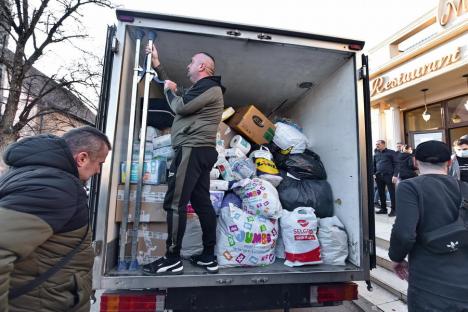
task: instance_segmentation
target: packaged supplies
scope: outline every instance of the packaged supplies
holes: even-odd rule
[[[222,122],[219,124],[218,131],[219,137],[218,139],[223,141],[223,147],[226,148],[230,148],[230,143],[233,137],[237,135],[237,133],[230,127],[226,124],[227,123]]]
[[[153,139],[153,148],[156,149],[161,147],[170,146],[171,146],[171,134],[164,134],[166,135],[162,135]]]
[[[291,211],[298,207],[313,207],[317,216],[321,218],[329,217],[333,216],[333,196],[330,184],[324,180],[300,180],[293,177],[289,174],[283,176],[283,180],[277,188],[281,203],[284,209]]]
[[[275,133],[275,127],[273,123],[261,112],[254,106],[250,105],[239,108],[234,115],[230,118],[228,123],[233,129],[241,134],[253,142],[257,144],[264,144],[268,143],[272,140]]]
[[[164,184],[160,185],[143,185],[141,199],[140,222],[166,222],[167,216],[163,206],[164,199],[167,191],[167,185]],[[125,185],[120,185],[118,186],[115,216],[115,222],[121,222],[123,217],[124,195]],[[128,222],[133,222],[135,211],[136,185],[130,185],[128,218]]]
[[[166,250],[167,230],[167,223],[140,223],[137,235],[138,238],[137,243],[137,261],[139,265],[144,265],[154,261],[165,255]],[[131,255],[131,248],[132,236],[136,234],[132,230],[132,224],[129,224],[129,227],[126,233],[125,242],[126,255]]]
[[[300,131],[294,127],[284,123],[279,122],[275,124],[276,128],[275,135],[272,141],[281,149],[283,154],[292,154],[303,153],[309,144],[307,137]]]
[[[162,147],[155,149],[154,149],[152,154],[154,158],[160,157],[163,158],[168,159],[166,160],[173,159],[174,157],[174,151],[172,147],[170,146],[164,146],[166,147]]]
[[[323,218],[319,220],[319,230],[317,234],[320,243],[322,259],[324,264],[339,265],[345,265],[346,258],[348,257],[348,240],[344,225],[341,222],[336,216],[328,218]]]
[[[318,264],[322,263],[320,249],[320,245],[316,235],[317,227],[317,219],[314,213],[314,209],[310,207],[299,207],[290,212],[285,210],[284,210],[280,220],[281,226],[281,235],[284,242],[285,252],[285,265],[292,267],[313,264]]]
[[[214,211],[215,209],[216,214],[219,214],[219,211],[222,205],[222,203],[224,196],[225,191],[210,191],[210,197],[212,204]]]
[[[231,204],[229,208],[223,208],[218,220],[217,235],[217,243],[215,248],[218,262],[221,267],[248,266],[256,266],[269,265],[275,261],[275,246],[278,235],[278,222],[258,215],[254,216]]]
[[[187,220],[186,227],[182,242],[181,250],[180,252],[182,257],[186,259],[190,258],[191,256],[201,254],[203,250],[202,231],[198,216],[193,213],[187,213]]]
[[[239,158],[246,158],[246,155],[241,149],[237,148],[228,148],[230,149],[225,149],[225,157],[228,158],[232,157]]]
[[[210,180],[210,190],[213,191],[227,191],[229,188],[229,182],[224,180]]]
[[[222,121],[225,121],[226,120],[235,114],[235,110],[231,107],[229,107],[225,109],[222,114]]]
[[[166,159],[158,158],[150,160],[145,160],[143,167],[143,175],[142,179],[144,184],[151,184],[155,185],[160,184],[164,184],[166,181],[166,176],[167,164]],[[138,162],[132,162],[131,166],[130,183],[138,183]],[[126,163],[122,161],[121,165],[120,170],[121,183],[124,184],[126,177]]]
[[[231,158],[230,157],[229,162],[231,166],[235,180],[239,180],[247,178],[250,178],[254,176],[256,172],[256,168],[254,163],[253,162],[250,158]]]
[[[318,155],[312,151],[306,149],[304,153],[298,154],[292,154],[285,156],[276,157],[276,154],[274,154],[275,163],[279,168],[284,170],[291,174],[297,178],[302,179],[310,179],[325,180],[327,177],[325,169]]]
[[[270,182],[257,178],[245,179],[233,184],[232,188],[237,195],[242,199],[242,209],[248,213],[254,215],[259,215],[268,218],[277,219],[280,217],[282,209],[281,204],[279,200],[278,193],[274,186]]]
[[[159,130],[151,126],[147,126],[146,131],[146,142],[151,142],[152,144],[153,139],[159,136],[161,133]],[[141,129],[140,131],[140,141],[141,139]]]
[[[247,155],[249,152],[251,148],[251,146],[249,142],[240,135],[236,135],[231,139],[230,143],[230,147],[233,148],[237,148],[241,150],[243,154]]]
[[[218,161],[217,161],[216,165],[219,170],[222,177],[225,181],[233,181],[234,179],[232,169],[228,161],[223,157],[218,157]]]
[[[210,180],[214,180],[218,179],[220,175],[220,172],[217,168],[213,168],[210,172]]]
[[[237,207],[242,207],[242,201],[240,197],[234,193],[232,192],[227,192],[224,197],[221,205],[223,209],[225,208],[229,208],[231,204]]]

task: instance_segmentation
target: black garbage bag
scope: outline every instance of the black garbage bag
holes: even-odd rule
[[[273,155],[275,163],[277,167],[288,172],[294,176],[300,179],[310,179],[325,180],[327,176],[325,169],[319,155],[310,150],[306,149],[304,153],[296,154],[282,155],[278,146],[273,143],[268,146]]]
[[[156,128],[161,130],[167,128],[171,128],[175,115],[171,108],[165,99],[151,98],[149,99],[148,108],[147,125],[152,126]],[[141,98],[141,105],[143,105],[143,98]]]
[[[298,207],[311,207],[315,209],[315,213],[319,218],[332,217],[333,215],[333,197],[330,184],[325,180],[314,180],[308,179],[298,180],[287,176],[283,176],[283,180],[277,188],[283,209],[291,211]]]

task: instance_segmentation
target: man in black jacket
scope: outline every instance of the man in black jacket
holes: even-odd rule
[[[390,195],[391,205],[391,211],[389,216],[395,216],[396,207],[395,200],[395,187],[396,177],[398,173],[398,162],[396,158],[396,152],[386,148],[386,144],[384,140],[377,140],[373,163],[374,171],[374,175],[380,199],[381,209],[376,212],[378,214],[387,214],[386,199],[386,195],[385,188],[387,188]]]
[[[91,246],[91,231],[88,225],[89,221],[88,200],[85,183],[92,176],[98,173],[111,147],[108,138],[96,128],[84,127],[68,131],[63,137],[46,134],[25,138],[10,145],[3,155],[5,162],[10,168],[0,179],[0,311],[71,311],[80,312],[89,311],[93,260],[93,254]],[[69,254],[73,256],[59,270],[50,276],[45,273],[53,267],[57,267],[57,263]],[[37,280],[43,281],[37,285],[32,282]]]
[[[447,168],[450,161],[450,148],[445,144],[438,141],[428,141],[418,145],[415,155],[420,172],[419,176],[401,182],[397,188],[396,197],[398,205],[398,209],[390,240],[389,257],[394,263],[394,270],[400,278],[408,280],[408,312],[440,311],[455,312],[468,311],[468,271],[467,267],[468,249],[464,248],[448,253],[432,253],[421,240],[421,236],[425,233],[435,230],[452,223],[458,218],[462,195],[456,178],[447,175]],[[408,263],[404,260],[408,255]]]

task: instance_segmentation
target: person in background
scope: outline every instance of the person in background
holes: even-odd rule
[[[397,142],[396,145],[396,150],[394,151],[399,152],[403,152],[403,146],[406,145],[402,142]]]
[[[381,208],[375,213],[380,214],[387,214],[386,200],[385,189],[387,188],[390,195],[391,209],[389,216],[394,216],[396,208],[395,197],[395,184],[397,180],[398,168],[397,155],[395,151],[386,148],[385,140],[378,140],[376,143],[376,148],[373,161],[373,167],[374,177],[377,185],[380,201]]]
[[[425,247],[420,238],[423,234],[452,223],[458,218],[462,197],[460,187],[455,177],[447,176],[447,168],[449,164],[451,152],[447,145],[439,141],[428,141],[418,145],[415,155],[420,173],[418,177],[402,181],[396,191],[396,196],[398,208],[395,222],[392,229],[388,254],[393,263],[394,270],[400,278],[408,280],[407,303],[409,312],[441,311],[454,312],[468,311],[468,271],[467,267],[468,249],[464,248],[448,253],[433,253]],[[408,255],[408,262],[404,261]]]
[[[143,266],[143,272],[148,275],[169,274],[183,274],[183,264],[180,253],[186,226],[187,205],[189,201],[199,218],[202,230],[203,252],[199,255],[192,256],[190,260],[193,264],[204,268],[210,273],[218,273],[218,264],[215,254],[217,218],[210,199],[210,172],[217,160],[218,154],[216,150],[216,135],[224,108],[223,94],[225,89],[221,84],[221,76],[215,76],[215,59],[206,52],[200,52],[193,55],[190,63],[187,67],[187,76],[193,85],[187,90],[181,90],[174,81],[169,80],[160,62],[158,52],[155,46],[147,45],[146,52],[152,54],[152,65],[161,80],[165,80],[164,91],[167,101],[176,115],[171,130],[171,139],[175,154],[169,172],[168,187],[163,206],[167,214],[168,237],[166,243],[166,255],[158,260]]]
[[[453,154],[451,160],[451,164],[449,168],[449,175],[457,177],[457,179],[468,183],[468,139],[464,139],[460,138],[462,139],[457,140],[455,146],[455,154]]]
[[[413,155],[413,151],[411,146],[405,144],[405,145],[402,146],[402,152],[398,154],[398,177],[400,181],[415,177],[417,176],[416,172],[417,168],[415,165],[415,160]]]
[[[0,179],[0,311],[76,311],[82,312],[90,310],[92,271],[94,256],[91,245],[91,230],[89,226],[89,211],[86,184],[89,178],[98,173],[111,148],[108,138],[100,131],[91,127],[83,127],[68,131],[62,137],[46,134],[25,138],[9,146],[4,154],[4,161],[10,168]],[[46,273],[52,268],[59,269],[54,274]]]

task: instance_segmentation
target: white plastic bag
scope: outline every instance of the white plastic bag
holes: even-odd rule
[[[276,128],[275,133],[273,140],[274,143],[281,149],[283,154],[294,154],[303,153],[309,144],[307,137],[299,130],[296,128],[287,124],[280,122],[275,123]]]
[[[310,207],[299,207],[291,211],[283,210],[280,221],[281,227],[281,235],[284,242],[285,252],[285,260],[284,264],[290,267],[322,263],[320,249],[320,245],[316,235],[317,225],[317,219],[314,213],[314,209]]]
[[[248,213],[254,215],[259,215],[267,218],[278,219],[280,216],[282,208],[276,188],[269,182],[265,180],[257,178],[245,179],[233,184],[232,188],[237,195],[242,199],[242,209]]]
[[[319,239],[321,250],[322,259],[324,264],[339,265],[345,265],[346,258],[348,257],[348,243],[347,234],[345,230],[344,226],[339,219],[335,216],[331,217],[325,218],[319,220],[319,230],[317,235]]]
[[[250,154],[250,158],[254,161],[256,169],[256,173],[258,177],[271,183],[274,187],[278,187],[283,179],[280,174],[280,172],[273,160],[273,156],[267,147],[262,145],[259,150],[255,150]]]
[[[232,204],[227,208],[221,209],[218,221],[216,252],[218,262],[221,267],[250,266],[256,266],[269,265],[275,261],[275,247],[278,234],[278,221],[260,216],[253,216]]]

